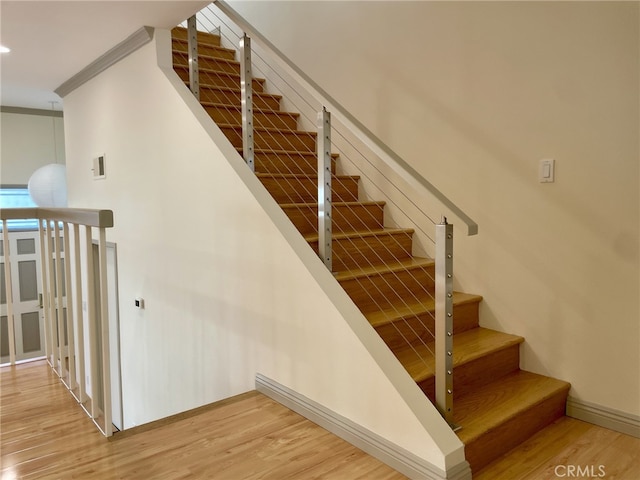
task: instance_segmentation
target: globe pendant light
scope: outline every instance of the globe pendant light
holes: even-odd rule
[[[36,170],[31,176],[28,183],[28,188],[29,194],[36,205],[40,207],[59,208],[63,208],[67,207],[66,166],[57,162],[57,143],[55,127],[55,117],[52,115],[53,127],[53,135],[55,154],[55,163],[48,164]],[[54,104],[58,102],[51,102],[54,111]]]
[[[52,163],[44,166],[36,170],[31,176],[28,183],[28,188],[29,194],[35,204],[40,207],[61,208],[67,207],[66,167],[63,165]]]

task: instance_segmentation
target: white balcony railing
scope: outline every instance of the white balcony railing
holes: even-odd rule
[[[1,259],[4,272],[2,316],[7,318],[2,341],[4,358],[12,365],[26,357],[25,344],[40,344],[40,356],[43,352],[51,367],[106,437],[113,433],[112,414],[110,344],[107,280],[106,230],[113,226],[113,212],[108,210],[29,208],[1,209],[2,239]],[[36,295],[41,321],[36,328],[24,319],[33,320],[33,311],[28,318],[21,311],[21,305],[25,300],[32,301]],[[29,296],[14,290],[23,288],[18,278],[26,268],[34,277],[34,271],[39,273],[37,283],[29,288]],[[34,219],[39,227],[37,232],[10,232],[12,221]],[[30,255],[28,268],[21,256]],[[38,340],[29,342],[27,335],[37,336]]]

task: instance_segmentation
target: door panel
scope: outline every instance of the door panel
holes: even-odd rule
[[[37,301],[38,299],[38,287],[37,264],[36,260],[31,260],[27,261],[18,261],[18,277],[20,302]]]
[[[8,331],[8,327],[7,316],[0,316],[0,354],[4,359],[4,357],[9,358],[9,348]]]
[[[30,312],[26,313],[23,313],[21,317],[22,345],[22,351],[26,354],[36,352],[40,352],[42,349],[43,340],[41,336],[40,325],[40,314],[37,312]]]
[[[39,295],[41,291],[41,273],[38,231],[27,231],[23,232],[9,232],[10,251],[12,256],[11,269],[16,360],[20,361],[45,356],[44,327],[44,320],[39,303]],[[0,250],[2,256],[0,263],[0,316],[2,317],[0,335],[0,363],[9,363],[9,345],[7,315],[7,304],[4,271],[5,267],[4,256],[4,244]]]

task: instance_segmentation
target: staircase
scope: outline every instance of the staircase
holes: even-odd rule
[[[335,277],[429,399],[434,402],[434,291],[434,260],[412,256],[412,229],[384,228],[384,202],[359,201],[359,177],[336,175],[337,155],[333,155],[333,272]],[[519,369],[519,351],[522,337],[479,327],[479,304],[483,299],[477,295],[457,291],[454,295],[454,422],[463,427],[456,433],[464,444],[466,458],[476,472],[564,414],[569,384]],[[255,173],[313,249],[318,250],[316,133],[297,130],[298,114],[280,111],[280,96],[266,93],[264,80],[254,79]],[[235,51],[220,47],[220,38],[214,35],[198,33],[201,104],[241,154],[242,148],[239,63],[235,59]],[[188,85],[188,71],[186,29],[177,28],[173,31],[174,69]]]

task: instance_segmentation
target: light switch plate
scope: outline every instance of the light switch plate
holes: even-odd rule
[[[539,163],[539,183],[553,183],[555,179],[555,159],[542,159]]]

